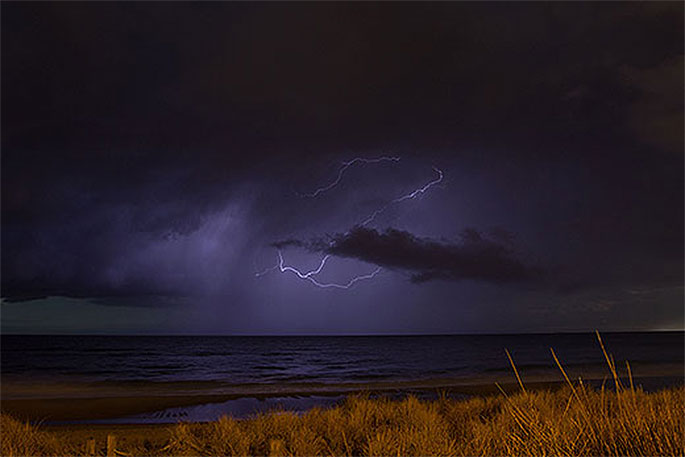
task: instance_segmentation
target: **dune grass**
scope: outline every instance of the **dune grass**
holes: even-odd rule
[[[173,428],[168,449],[174,455],[367,455],[374,456],[409,455],[683,455],[683,412],[684,390],[680,388],[649,394],[636,390],[617,394],[592,390],[586,387],[575,386],[575,394],[570,388],[555,392],[544,391],[505,397],[477,398],[460,402],[444,399],[425,403],[412,397],[399,401],[351,397],[340,407],[329,410],[313,410],[300,417],[288,413],[262,415],[247,421],[238,421],[226,418],[209,425],[184,424]]]
[[[118,446],[116,455],[346,455],[392,456],[399,455],[498,455],[612,456],[653,455],[684,456],[685,431],[685,390],[683,386],[647,393],[634,386],[630,377],[627,387],[621,384],[613,359],[604,352],[613,380],[611,389],[594,389],[579,381],[571,382],[558,360],[559,367],[567,381],[566,386],[557,390],[527,391],[511,361],[521,388],[520,393],[475,398],[459,401],[443,396],[435,401],[422,401],[414,397],[396,400],[358,395],[348,397],[340,406],[328,409],[313,409],[301,415],[283,411],[257,415],[244,421],[225,417],[213,423],[183,423],[167,427],[165,438],[155,446],[142,445],[133,438]],[[86,455],[86,445],[23,423],[2,415],[1,455]],[[105,449],[97,448],[96,453],[104,455]]]

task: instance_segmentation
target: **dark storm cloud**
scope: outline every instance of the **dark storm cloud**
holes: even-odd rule
[[[305,241],[294,239],[288,239],[279,241],[271,243],[270,245],[278,249],[281,249],[289,247],[294,247],[307,248],[311,250],[312,244]]]
[[[673,96],[682,91],[684,76],[684,69],[683,54],[660,62],[656,65],[642,68],[629,66],[622,68],[625,84],[635,91],[635,99],[630,111],[630,122],[640,139],[670,153],[683,154],[683,126],[685,122],[683,106],[683,97]]]
[[[568,283],[584,291],[607,284],[683,282],[682,76],[683,4],[675,2],[613,3],[449,3],[230,3],[8,2],[2,6],[2,296],[6,298],[51,295],[110,297],[182,296],[242,286],[234,271],[254,264],[251,249],[275,239],[292,238],[280,247],[298,246],[313,233],[336,233],[406,190],[406,162],[440,166],[446,172],[445,187],[419,203],[392,208],[405,217],[399,231],[340,235],[337,255],[365,260],[409,272],[415,280],[474,278],[495,282],[533,278],[538,273],[512,251],[504,240],[487,237],[444,243],[411,235],[451,236],[467,226],[504,225],[529,238],[526,247],[567,268]],[[382,151],[403,156],[393,173],[405,173],[393,182],[380,167],[356,189],[356,174],[319,200],[288,198],[297,190],[313,188],[335,175],[341,161],[360,155],[375,157]],[[431,217],[414,217],[412,211],[435,203]],[[222,226],[225,208],[239,208],[229,216],[236,226]],[[395,255],[389,246],[405,249]]]
[[[11,145],[59,147],[65,153],[89,161],[83,149],[116,150],[116,156],[126,155],[129,166],[163,150],[169,162],[191,158],[200,138],[207,159],[235,167],[247,166],[255,157],[224,152],[227,147],[294,148],[293,156],[310,155],[302,145],[340,147],[340,137],[349,145],[365,146],[388,140],[438,145],[453,145],[456,139],[473,141],[485,132],[497,131],[500,142],[523,140],[534,127],[539,141],[566,131],[567,137],[585,133],[594,125],[626,127],[621,111],[630,103],[630,93],[621,88],[618,66],[649,68],[682,53],[680,5],[522,4],[426,4],[422,5],[346,4],[178,4],[161,6],[118,4],[88,5],[59,3],[7,6],[3,31],[3,88],[3,103],[11,110],[4,117],[3,141]],[[39,128],[41,135],[26,135]]]
[[[506,283],[542,279],[542,269],[527,265],[516,255],[511,246],[472,229],[465,230],[462,234],[460,243],[447,243],[418,237],[406,231],[390,229],[380,233],[376,230],[358,226],[346,233],[334,235],[327,240],[316,240],[308,243],[300,240],[286,240],[271,244],[275,247],[282,248],[291,246],[302,247],[340,257],[357,259],[387,268],[408,271],[411,275],[412,282],[421,283],[436,280],[458,281],[470,279],[496,283]]]

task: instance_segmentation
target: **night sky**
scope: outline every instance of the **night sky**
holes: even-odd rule
[[[2,3],[2,332],[9,333],[156,333],[274,334],[475,333],[683,329],[683,207],[683,3],[168,3]]]

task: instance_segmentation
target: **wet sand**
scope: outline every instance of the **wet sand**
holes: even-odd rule
[[[68,385],[36,383],[2,384],[1,411],[20,419],[38,422],[92,421],[120,418],[174,408],[192,407],[205,404],[215,404],[248,398],[257,399],[298,398],[315,396],[343,398],[347,395],[362,392],[399,397],[410,393],[424,398],[434,397],[442,392],[456,398],[497,394],[499,390],[495,383],[499,384],[506,392],[515,392],[518,386],[513,376],[464,379],[437,379],[416,381],[334,384],[300,384],[224,386],[186,383],[166,383],[159,385],[144,383],[139,385],[121,384],[111,385],[102,383],[78,385]],[[675,365],[666,369],[662,366],[659,373],[646,373],[634,377],[635,385],[651,390],[684,383],[682,365]],[[536,376],[522,376],[527,389],[554,389],[564,384],[561,374],[554,376],[547,374]],[[604,381],[609,388],[614,383],[608,376],[586,376],[583,381],[598,386]],[[626,378],[624,384],[629,385]]]

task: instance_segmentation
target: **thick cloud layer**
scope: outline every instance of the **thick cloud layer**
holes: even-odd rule
[[[367,332],[368,303],[385,303],[394,308],[377,326],[412,322],[426,302],[436,303],[435,322],[461,323],[444,303],[519,303],[509,307],[512,330],[531,321],[524,311],[541,275],[560,286],[540,289],[538,300],[548,308],[538,326],[561,319],[554,305],[559,299],[623,303],[628,290],[665,290],[663,322],[680,320],[683,270],[683,4],[678,2],[606,3],[166,3],[8,2],[2,7],[2,180],[1,292],[3,301],[57,295],[102,303],[193,303],[209,325],[252,320],[254,331],[282,331],[289,315],[297,326],[302,318],[323,333],[340,321]],[[319,251],[336,255],[321,274],[322,280],[343,281],[361,272],[363,260],[397,271],[325,296],[309,282],[274,272],[255,280],[254,273],[273,266],[277,254],[269,242],[300,239],[300,248],[287,251],[289,265],[316,266]],[[433,165],[445,172],[444,180],[419,197],[388,206],[367,228],[344,232],[390,202],[433,180]],[[353,165],[335,187],[312,198],[300,197],[336,180],[342,161],[388,155],[401,157],[401,161]],[[504,227],[517,234],[516,250],[503,238],[473,233],[453,242],[467,227]],[[640,325],[658,297],[642,294],[633,314],[613,315]],[[309,241],[325,233],[340,234],[312,255]],[[579,316],[579,322],[597,322],[596,316]],[[524,281],[532,288],[500,286]],[[409,285],[403,274],[423,285]],[[476,317],[467,331],[479,329]]]
[[[303,247],[339,257],[353,258],[387,268],[409,271],[413,282],[422,283],[434,280],[460,281],[466,279],[480,280],[495,283],[503,283],[541,279],[541,269],[524,264],[516,255],[511,247],[472,229],[464,231],[459,244],[440,242],[418,237],[406,231],[389,229],[383,232],[358,226],[346,233],[333,235],[328,241],[317,240],[309,243],[296,240],[289,240],[273,243],[274,247],[281,248],[289,246]]]

